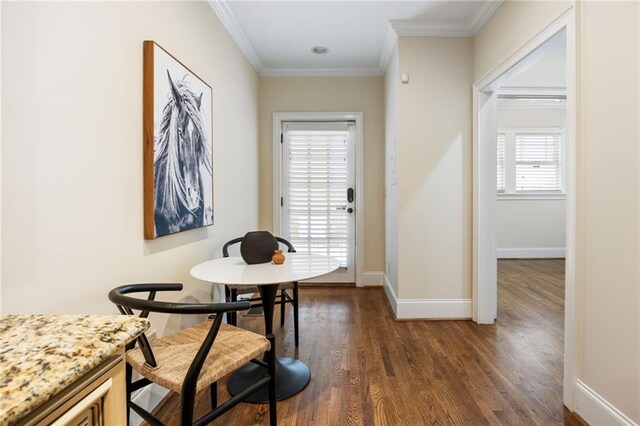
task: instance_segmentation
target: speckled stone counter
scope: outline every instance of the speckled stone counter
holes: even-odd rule
[[[0,426],[12,424],[74,382],[109,358],[127,343],[149,328],[149,322],[144,319],[124,316],[38,315],[10,315],[0,319]]]

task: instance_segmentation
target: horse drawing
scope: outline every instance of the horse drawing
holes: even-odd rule
[[[202,95],[196,96],[185,77],[174,81],[167,69],[170,90],[170,94],[164,107],[157,137],[155,141],[154,154],[155,231],[157,236],[169,234],[212,224],[213,214],[211,203],[212,194],[205,194],[203,183],[203,174],[210,179],[212,175],[211,157],[208,146],[207,134],[201,111]]]

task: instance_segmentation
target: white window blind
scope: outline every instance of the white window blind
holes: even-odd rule
[[[320,129],[306,129],[303,125],[289,124],[285,127],[287,142],[284,150],[288,160],[285,172],[284,207],[287,211],[288,221],[284,226],[288,227],[288,237],[298,252],[307,252],[334,257],[341,261],[341,266],[346,267],[348,252],[348,218],[344,208],[347,203],[347,190],[349,182],[348,156],[349,152],[349,126],[345,123],[323,123]]]
[[[497,192],[505,192],[505,149],[506,135],[503,133],[498,133],[497,136]]]
[[[515,166],[516,172],[516,192],[558,192],[562,190],[561,150],[562,140],[562,133],[515,133],[516,153]]]

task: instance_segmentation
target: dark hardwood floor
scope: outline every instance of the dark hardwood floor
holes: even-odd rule
[[[495,325],[477,325],[470,321],[394,321],[383,290],[379,288],[301,288],[301,341],[299,351],[293,345],[292,313],[288,312],[286,327],[276,329],[279,355],[297,357],[309,365],[312,372],[311,382],[305,390],[296,396],[278,403],[279,425],[373,425],[377,424],[400,425],[563,424],[578,424],[573,417],[564,413],[562,401],[564,276],[564,260],[504,260],[499,262],[499,318]],[[225,425],[268,424],[267,406],[242,403],[214,423]],[[174,424],[179,400],[172,395],[158,411],[159,417],[168,424]],[[257,332],[263,332],[262,318],[248,318],[240,316],[239,325]],[[201,414],[208,406],[209,397],[205,394],[200,399],[196,409]],[[219,401],[224,401],[228,396],[224,382],[219,385]]]

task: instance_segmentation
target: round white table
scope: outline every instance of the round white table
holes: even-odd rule
[[[268,337],[273,334],[273,316],[277,291],[279,284],[304,280],[324,275],[339,268],[340,262],[335,258],[304,253],[286,253],[285,264],[279,265],[268,263],[249,265],[240,257],[231,257],[214,259],[194,266],[189,272],[194,278],[215,284],[257,286],[263,301],[265,333]],[[281,400],[292,396],[303,390],[310,381],[310,369],[302,361],[291,358],[278,358],[276,366],[276,399]],[[228,391],[234,396],[266,374],[265,369],[255,364],[249,364],[235,372],[228,380]],[[267,389],[263,388],[250,396],[245,401],[257,403],[268,403]]]

